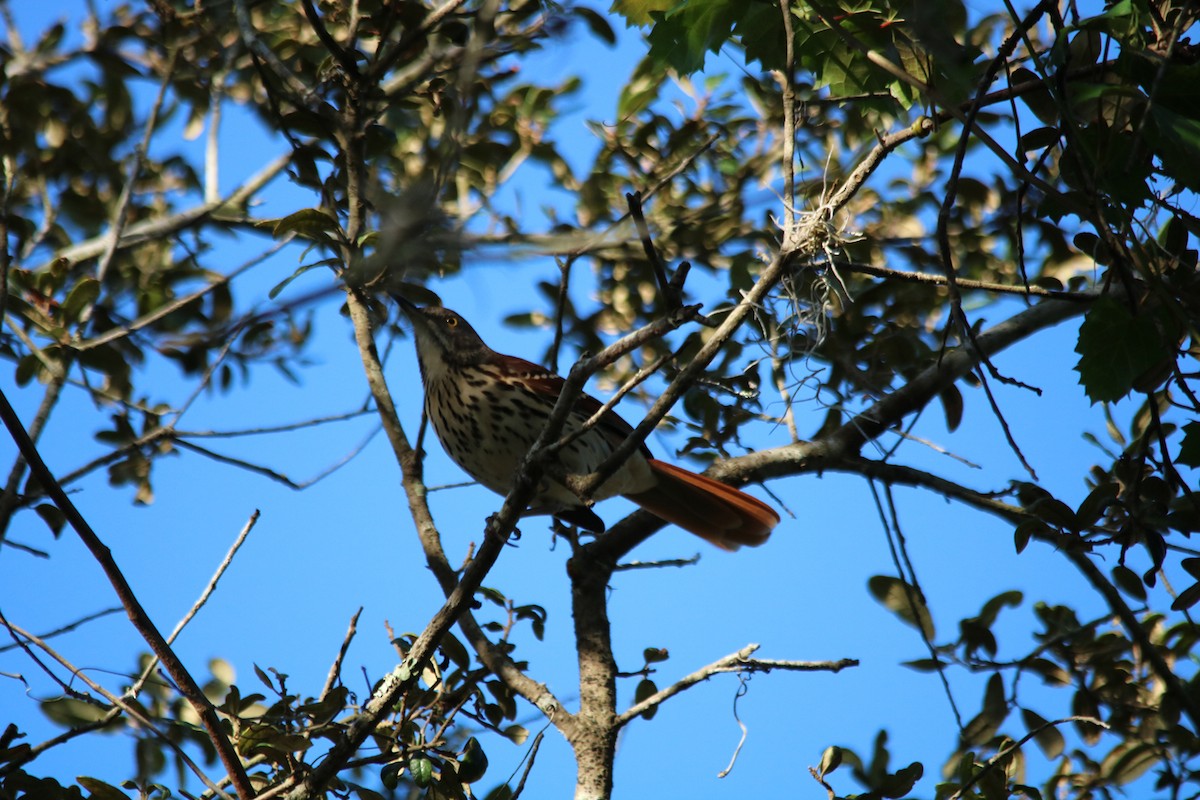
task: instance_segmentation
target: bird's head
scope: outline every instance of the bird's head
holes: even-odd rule
[[[448,366],[466,366],[479,364],[487,360],[493,353],[465,319],[452,310],[433,306],[420,307],[398,295],[392,296],[413,324],[413,330],[422,371],[429,377],[430,373]]]

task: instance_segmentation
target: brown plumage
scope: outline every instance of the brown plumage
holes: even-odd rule
[[[520,462],[540,434],[565,382],[561,377],[531,362],[492,351],[460,314],[438,307],[419,308],[401,297],[395,297],[412,322],[424,387],[426,413],[447,454],[478,482],[502,495],[508,494]],[[733,487],[652,458],[644,444],[593,495],[597,501],[620,494],[647,510],[727,550],[763,544],[780,518],[767,504]],[[608,456],[634,429],[611,409],[592,428],[559,451],[557,474],[584,475],[594,472]],[[528,514],[547,513],[592,532],[604,531],[604,522],[563,483],[546,474]],[[583,393],[564,426],[564,434],[578,430],[603,404]]]

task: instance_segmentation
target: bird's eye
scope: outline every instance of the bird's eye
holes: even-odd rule
[[[447,327],[452,328],[457,327],[458,323],[458,319],[454,317],[447,317],[445,321]]]

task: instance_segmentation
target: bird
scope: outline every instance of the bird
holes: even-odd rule
[[[560,376],[532,362],[492,350],[460,314],[439,306],[418,306],[396,293],[393,297],[411,321],[422,382],[426,416],[448,456],[477,482],[500,495],[508,495],[521,462],[541,433],[566,381]],[[667,522],[672,523],[727,551],[763,544],[781,518],[768,504],[731,486],[654,458],[643,442],[592,495],[595,502],[620,495]],[[597,423],[556,452],[525,515],[547,514],[592,533],[603,533],[605,522],[557,476],[592,474],[634,429],[612,409],[605,410]],[[563,435],[578,431],[604,405],[589,395],[581,393],[564,425]]]

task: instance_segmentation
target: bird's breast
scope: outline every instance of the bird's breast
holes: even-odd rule
[[[487,366],[444,371],[435,381],[427,372],[426,410],[435,432],[449,456],[478,482],[500,494],[507,494],[522,460],[540,435],[557,399],[556,395],[534,392],[522,382]],[[577,436],[560,450],[550,473],[585,475],[597,470],[616,445],[601,429],[592,428]],[[643,490],[654,481],[644,457],[637,452],[596,494],[596,499]],[[557,503],[563,507],[578,505],[578,499],[565,487],[548,475],[538,501]],[[581,430],[587,418],[583,413],[574,411],[564,425],[562,436]]]

